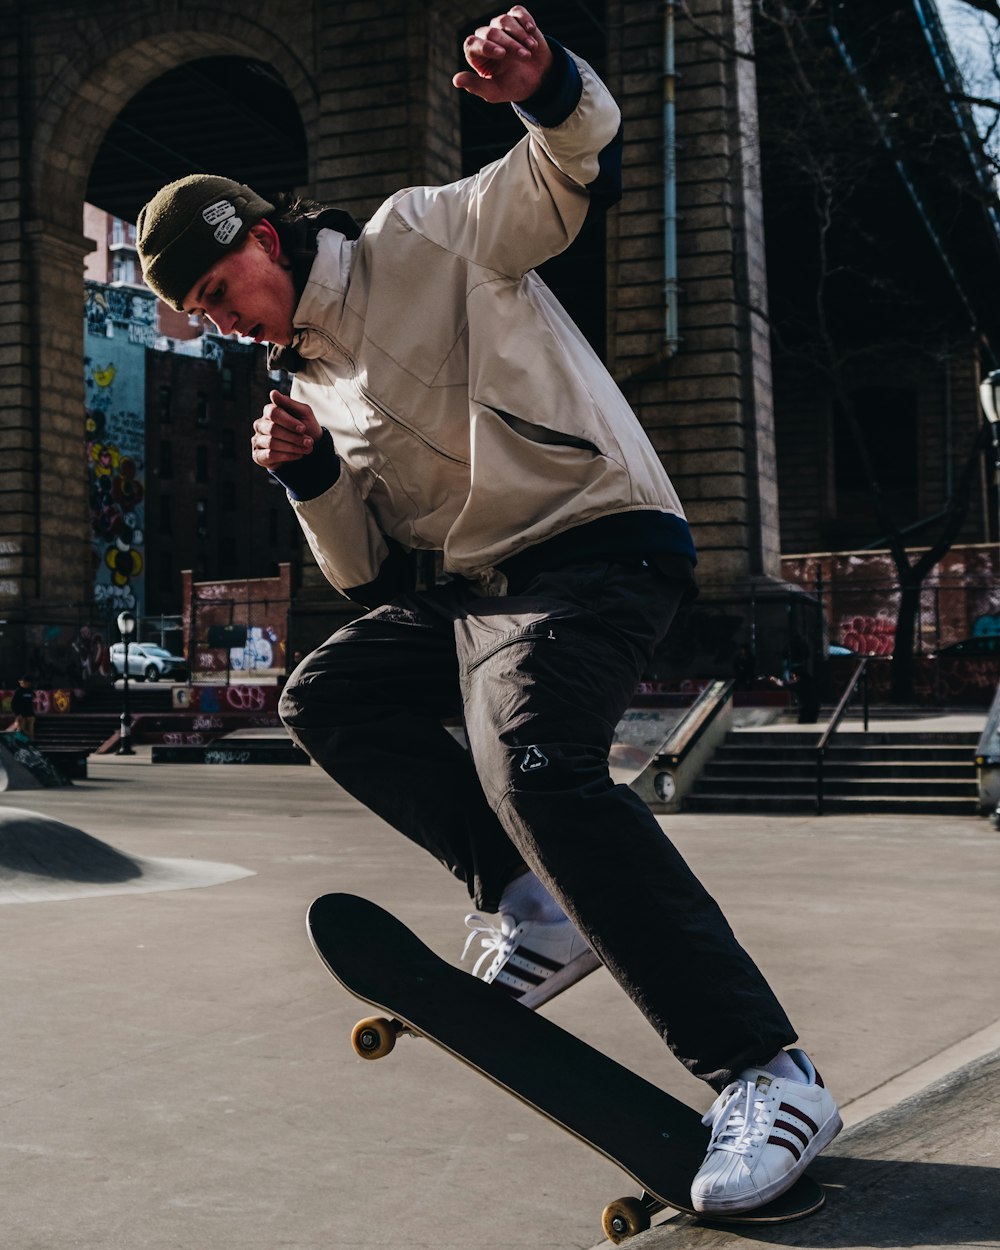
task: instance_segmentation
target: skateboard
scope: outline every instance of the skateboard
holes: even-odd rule
[[[690,1184],[707,1150],[708,1138],[699,1113],[537,1013],[437,956],[394,916],[369,901],[346,893],[318,897],[308,911],[308,931],[315,949],[330,972],[352,995],[390,1015],[363,1019],[353,1028],[352,1043],[358,1056],[371,1060],[389,1055],[399,1034],[423,1036],[622,1168],[644,1190],[641,1197],[622,1198],[606,1206],[602,1221],[605,1234],[616,1245],[650,1226],[650,1217],[668,1206],[712,1223],[769,1224],[805,1217],[823,1206],[823,1187],[806,1175],[778,1199],[749,1213],[727,1216],[699,1214],[690,1206]]]

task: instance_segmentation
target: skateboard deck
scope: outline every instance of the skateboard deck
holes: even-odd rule
[[[356,1052],[367,1059],[387,1055],[400,1031],[425,1037],[615,1163],[643,1189],[642,1199],[621,1199],[604,1209],[604,1232],[616,1243],[649,1226],[649,1216],[668,1206],[713,1223],[780,1223],[810,1214],[824,1204],[823,1187],[806,1175],[778,1199],[749,1213],[727,1216],[697,1214],[690,1205],[690,1184],[707,1150],[708,1136],[699,1113],[537,1013],[437,956],[394,916],[369,901],[346,893],[319,897],[308,911],[308,930],[315,949],[330,972],[352,995],[390,1014],[392,1019],[369,1018],[356,1025],[353,1040]]]

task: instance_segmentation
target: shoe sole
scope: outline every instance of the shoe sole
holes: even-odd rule
[[[587,950],[537,986],[524,994],[516,1001],[530,1009],[535,1009],[545,1003],[602,966],[601,962],[592,951]]]
[[[696,1212],[707,1214],[736,1214],[753,1211],[778,1197],[792,1187],[813,1160],[841,1131],[843,1124],[839,1111],[835,1110],[820,1128],[815,1136],[791,1170],[754,1195],[751,1199],[740,1197],[725,1199],[703,1199],[692,1194],[692,1205]]]

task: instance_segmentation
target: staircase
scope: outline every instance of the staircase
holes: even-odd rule
[[[36,716],[35,745],[45,754],[61,752],[92,753],[119,730],[124,693],[120,686],[90,690],[74,709],[65,713],[53,713]],[[129,682],[129,707],[133,717],[140,713],[162,713],[171,711],[171,688],[151,686]]]
[[[835,736],[824,761],[823,806],[824,813],[977,815],[979,811],[975,756],[979,735],[975,732],[909,732],[902,730],[883,730],[866,733],[844,728]],[[816,813],[816,748],[820,731],[737,730],[729,734],[682,803],[684,812]]]

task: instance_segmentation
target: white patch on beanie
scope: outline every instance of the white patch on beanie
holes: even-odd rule
[[[231,243],[240,230],[243,224],[242,219],[238,217],[230,217],[219,224],[214,232],[214,237],[221,245],[227,245]]]
[[[202,210],[202,216],[208,225],[215,225],[235,215],[235,206],[227,199],[222,199]]]

